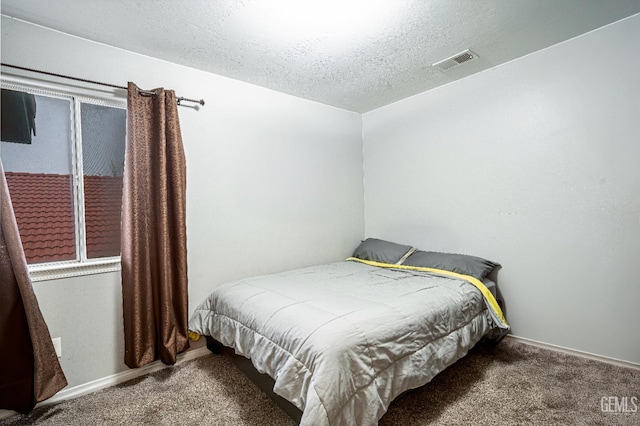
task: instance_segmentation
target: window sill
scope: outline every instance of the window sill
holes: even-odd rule
[[[29,265],[29,271],[32,282],[44,281],[81,276],[121,271],[120,257],[113,257],[80,262],[76,261],[70,262],[62,262],[41,264]]]

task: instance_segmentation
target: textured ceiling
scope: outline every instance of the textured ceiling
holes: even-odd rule
[[[365,112],[514,59],[640,12],[640,0],[296,0],[247,0],[1,0],[2,14],[34,23],[77,36],[243,81],[352,111]],[[478,55],[477,59],[444,72],[431,64],[469,48]]]

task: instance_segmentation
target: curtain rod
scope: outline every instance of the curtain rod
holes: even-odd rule
[[[19,66],[4,63],[0,63],[2,66],[21,70],[44,74],[46,75],[63,78],[88,83],[110,87],[119,89],[128,90],[128,87],[86,79],[71,76],[40,70]],[[191,102],[199,104],[203,106],[205,105],[205,101],[202,99],[198,100],[189,98],[181,97],[177,97],[177,102],[179,106],[182,101]],[[150,91],[139,90],[140,93],[150,95],[155,95],[155,93]]]

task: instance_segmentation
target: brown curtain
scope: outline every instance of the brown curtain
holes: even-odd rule
[[[0,243],[0,409],[9,409],[24,413],[29,412],[35,404],[52,396],[68,384],[58,361],[48,328],[43,318],[32,286],[3,168],[0,161]]]
[[[128,83],[127,142],[126,146],[122,214],[122,279],[125,344],[125,363],[133,369],[158,359],[167,364],[174,364],[178,353],[188,349],[188,291],[185,213],[186,195],[186,167],[175,94],[172,90],[155,89],[152,94],[139,90],[135,84]]]

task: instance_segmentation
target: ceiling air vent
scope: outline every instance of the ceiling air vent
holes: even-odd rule
[[[433,64],[434,67],[438,67],[442,70],[446,71],[458,66],[462,64],[470,61],[478,57],[475,53],[469,50],[466,50],[453,56],[440,61]]]

